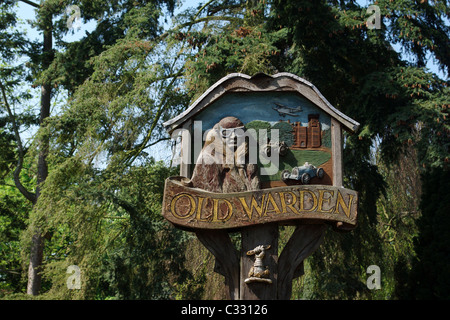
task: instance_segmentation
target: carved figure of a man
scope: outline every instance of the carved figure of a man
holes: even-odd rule
[[[260,189],[260,181],[257,172],[257,164],[248,163],[248,144],[245,140],[245,126],[238,118],[229,116],[222,119],[209,131],[206,137],[204,145],[197,160],[190,183],[195,187],[214,192],[219,192],[223,193],[247,191]]]

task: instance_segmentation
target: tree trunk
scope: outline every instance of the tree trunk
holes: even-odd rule
[[[40,273],[42,264],[44,243],[43,238],[39,229],[38,230],[34,230],[34,234],[32,238],[31,250],[30,255],[30,262],[28,270],[28,275],[27,294],[32,295],[38,295],[41,287],[41,281],[42,277]]]
[[[30,252],[30,261],[28,271],[28,275],[27,294],[32,295],[38,295],[41,288],[41,276],[40,272],[43,259],[44,239],[40,226],[34,226]],[[44,135],[40,137],[39,146],[39,151],[37,173],[37,183],[35,201],[35,205],[39,198],[42,185],[45,181],[48,175],[48,170],[47,159],[49,144],[48,136]],[[46,70],[50,65],[53,59],[52,38],[52,15],[50,14],[42,18],[45,18],[43,36],[43,53],[42,70]],[[40,127],[44,127],[46,118],[50,116],[51,94],[51,84],[45,83],[41,85]]]

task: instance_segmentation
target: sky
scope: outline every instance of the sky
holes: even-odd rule
[[[95,29],[96,25],[96,21],[92,20],[85,23],[75,19],[72,23],[72,32],[70,32],[62,39],[68,42],[76,41],[80,39],[84,36],[86,31],[91,31]],[[19,8],[19,15],[24,21],[29,20],[34,20],[35,17],[34,8],[20,1],[18,2]],[[431,51],[427,57],[427,68],[431,71],[439,75],[440,78],[445,79],[449,77],[441,72],[433,61]],[[24,24],[30,39],[38,39],[42,37],[37,30],[30,27],[29,24]],[[181,2],[182,6],[178,10],[178,12],[198,4],[203,1],[195,0],[182,0]],[[403,54],[404,58],[408,59],[403,52],[400,44],[392,44],[394,50]],[[363,0],[356,1],[363,7],[367,7],[373,3],[373,1]],[[76,13],[71,14],[75,17]]]
[[[35,9],[29,5],[20,1],[18,2],[19,10],[19,17],[25,22],[23,26],[27,32],[29,38],[33,40],[36,39],[42,39],[42,35],[35,29],[34,30],[26,20],[35,20]],[[86,33],[94,30],[96,26],[96,21],[92,20],[84,23],[76,19],[72,19],[72,32],[69,32],[62,40],[69,42],[80,40]],[[162,160],[167,163],[169,163],[172,156],[170,150],[165,142],[152,147],[151,153],[155,158],[157,160]],[[437,74],[441,79],[448,79],[448,76],[438,69],[437,65],[433,61],[431,53],[427,54],[428,61],[426,67],[431,71]],[[182,5],[175,13],[179,12],[189,7],[195,6],[204,1],[194,0],[179,0]],[[402,50],[401,46],[398,44],[393,44],[392,46],[394,50],[402,54],[403,58],[407,60],[411,60]],[[367,7],[373,3],[373,1],[363,0],[356,1],[363,7]],[[76,11],[70,11],[70,12],[74,18],[76,17]],[[34,0],[37,4],[39,0]],[[170,27],[167,23],[165,27]],[[34,102],[38,105],[39,101]]]
[[[72,26],[72,31],[63,38],[63,40],[68,42],[80,40],[84,36],[86,31],[90,32],[94,30],[96,26],[96,21],[92,20],[85,23],[81,21],[76,19],[76,11],[72,11],[67,8],[65,9],[70,12],[69,17],[73,15]],[[19,17],[24,20],[35,20],[35,9],[31,6],[21,1],[18,1],[19,11]],[[175,11],[175,14],[180,11],[192,6],[196,5],[201,2],[197,0],[179,0],[177,1],[183,5],[179,9]],[[28,33],[29,39],[40,39],[41,37],[40,33],[35,29],[31,28],[28,23],[26,27]],[[39,3],[39,0],[32,0],[36,3]]]

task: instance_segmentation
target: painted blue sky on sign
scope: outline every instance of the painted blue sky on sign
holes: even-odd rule
[[[290,120],[291,123],[297,122],[301,122],[303,126],[308,126],[308,114],[319,114],[319,120],[323,131],[329,129],[331,121],[330,116],[324,112],[308,100],[300,95],[292,92],[269,92],[241,93],[227,93],[194,117],[194,121],[202,121],[202,126],[203,130],[210,129],[223,118],[229,116],[234,116],[240,119],[244,124],[256,120],[266,121],[273,124],[281,120],[284,121]],[[292,110],[284,109],[284,106],[294,109]],[[295,110],[301,106],[301,111]]]

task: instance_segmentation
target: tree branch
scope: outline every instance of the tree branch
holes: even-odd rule
[[[5,273],[9,273],[18,275],[22,274],[19,272],[22,270],[18,269],[13,269],[9,270],[5,269],[0,269],[0,272]]]
[[[40,5],[28,0],[19,0],[21,1],[36,8],[39,8],[40,6]]]
[[[130,203],[126,201],[121,199],[113,194],[109,192],[105,192],[105,195],[107,195],[113,203],[119,206],[124,209],[127,213],[129,213],[131,218],[136,217],[138,216],[138,212],[136,208]]]
[[[162,114],[165,109],[165,104],[167,97],[167,91],[163,93],[163,94],[160,102],[153,122],[147,134],[141,143],[134,149],[129,151],[129,153],[127,156],[128,159],[124,161],[127,165],[131,165],[142,151],[146,148],[148,143],[159,120]],[[171,81],[165,88],[171,88],[174,83],[182,74],[183,68],[181,68],[174,76]],[[172,65],[172,69],[175,64],[177,59],[176,58]]]
[[[227,21],[231,22],[240,21],[243,19],[237,17],[217,16],[206,16],[208,17],[203,17],[195,20],[184,23],[176,26],[171,30],[164,32],[159,38],[159,40],[163,40],[172,32],[174,32],[181,29],[185,27],[189,27],[190,28],[194,25],[202,22],[217,21]]]
[[[22,184],[20,180],[20,173],[22,169],[24,156],[24,151],[19,132],[15,119],[15,117],[11,110],[10,106],[7,100],[6,91],[1,81],[0,82],[0,87],[2,94],[3,100],[10,118],[11,118],[15,139],[18,147],[18,159],[16,168],[14,172],[14,182],[16,186],[23,195],[27,199],[33,203],[35,203],[36,199],[36,195],[28,191]]]
[[[166,141],[171,140],[171,137],[164,137],[162,138],[161,138],[146,145],[145,145],[144,149],[150,147],[159,143],[163,141]]]

